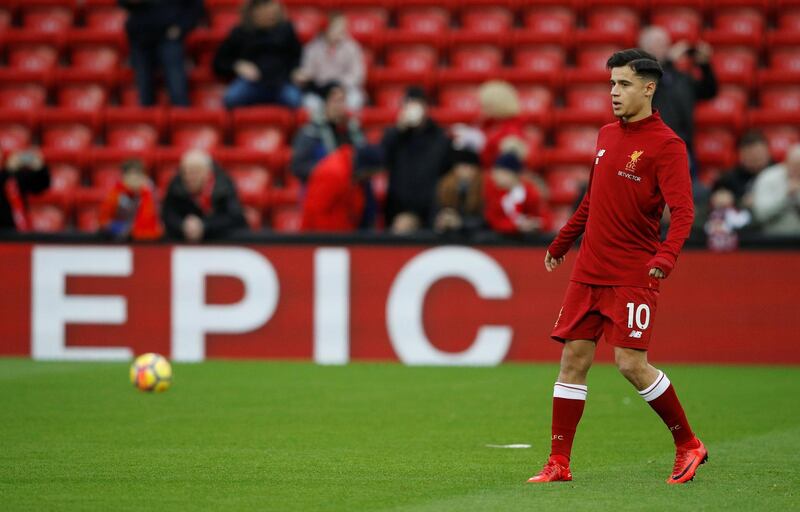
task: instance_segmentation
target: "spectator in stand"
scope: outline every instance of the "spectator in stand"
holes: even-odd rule
[[[301,103],[301,93],[291,80],[292,73],[299,66],[302,48],[292,24],[286,17],[282,5],[276,0],[248,0],[243,9],[241,23],[234,27],[218,49],[213,62],[214,71],[220,77],[233,79],[224,96],[224,103],[228,109],[257,104],[278,104],[293,108],[299,107]]]
[[[449,173],[442,178],[437,187],[437,201],[439,209],[434,224],[435,230],[440,233],[460,233],[467,234],[476,231],[483,226],[482,176],[479,154],[470,148],[454,149],[451,157],[452,167]]]
[[[710,63],[712,49],[710,45],[702,41],[692,47],[686,40],[672,44],[671,37],[665,29],[657,26],[648,26],[640,32],[639,47],[656,57],[661,64],[663,71],[663,75],[658,84],[653,100],[653,108],[658,110],[663,120],[687,145],[693,177],[697,174],[693,149],[694,123],[694,113],[695,105],[698,100],[707,100],[716,96],[718,89],[717,80]],[[690,61],[691,72],[680,71],[676,66],[687,56]]]
[[[418,87],[410,87],[407,91],[395,126],[386,130],[382,141],[389,178],[385,212],[386,224],[394,234],[407,234],[422,228],[431,228],[435,213],[436,189],[438,181],[449,168],[450,141],[443,129],[428,116],[428,103],[424,91]]]
[[[770,235],[779,235],[800,236],[800,143],[790,148],[783,163],[777,164],[769,167],[759,174],[755,181],[753,189],[754,202],[753,208],[756,219],[760,222],[764,233]]]
[[[291,172],[304,183],[307,182],[313,169],[319,161],[342,145],[349,144],[360,146],[364,144],[364,137],[358,120],[348,115],[344,88],[337,83],[331,83],[323,91],[325,101],[324,110],[299,130],[294,139],[292,146],[292,157],[290,165]]]
[[[374,211],[366,207],[372,197],[371,176],[383,167],[383,155],[380,146],[368,145],[356,148],[349,144],[341,147],[323,159],[311,175],[304,204],[302,227],[305,231],[348,232],[372,227],[374,223]]]
[[[178,175],[174,177],[168,186],[162,209],[162,218],[168,237],[194,242],[227,237],[235,231],[247,227],[242,207],[232,180],[213,161],[209,154],[199,149],[193,149],[186,152],[182,158]]]
[[[0,169],[0,231],[11,231],[26,232],[32,230],[27,210],[27,195],[44,192],[50,185],[50,174],[41,154],[34,150],[24,150],[11,153]],[[0,162],[3,157],[0,153]]]
[[[752,209],[753,205],[752,188],[756,178],[763,170],[772,164],[768,143],[765,137],[760,131],[753,130],[744,134],[738,144],[738,164],[723,174],[712,187],[712,202],[716,202],[715,195],[724,194],[726,190],[734,195],[734,206],[740,209]]]
[[[335,13],[330,16],[325,31],[312,41],[304,48],[301,67],[293,74],[294,82],[306,91],[305,104],[312,113],[321,109],[326,85],[331,82],[336,82],[342,85],[345,91],[347,108],[353,111],[360,110],[365,103],[364,84],[366,76],[364,57],[361,47],[348,33],[346,17],[341,13]]]
[[[204,15],[203,0],[118,0],[119,5],[128,11],[126,27],[130,48],[130,59],[134,72],[140,105],[145,106],[154,105],[156,100],[155,85],[155,67],[160,66],[172,105],[181,106],[189,106],[187,74],[185,64],[184,41],[189,32],[195,28]]]
[[[508,138],[520,140],[526,147],[524,132],[524,123],[520,115],[520,104],[516,89],[510,84],[504,81],[494,80],[484,83],[479,90],[482,122],[481,127],[485,140],[481,154],[481,161],[485,169],[491,167],[501,152],[501,146]]]
[[[114,239],[122,241],[137,240],[152,240],[160,238],[163,234],[163,229],[160,222],[152,184],[147,176],[143,162],[134,158],[123,163],[122,168],[122,178],[116,183],[103,202],[100,209],[100,222],[102,231]]]
[[[506,235],[532,234],[549,231],[552,227],[552,218],[540,193],[534,185],[520,176],[523,166],[518,153],[509,151],[501,154],[497,159],[492,170],[484,177],[485,218],[492,230]]]

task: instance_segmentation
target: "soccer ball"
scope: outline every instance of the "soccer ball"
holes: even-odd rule
[[[167,390],[170,386],[172,382],[172,369],[170,363],[161,355],[153,353],[146,353],[136,358],[130,368],[130,379],[133,385],[142,391],[153,392],[162,392]]]

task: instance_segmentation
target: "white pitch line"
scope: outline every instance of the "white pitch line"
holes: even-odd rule
[[[531,444],[507,444],[505,445],[491,444],[484,445],[489,448],[512,449],[526,449],[531,448]]]

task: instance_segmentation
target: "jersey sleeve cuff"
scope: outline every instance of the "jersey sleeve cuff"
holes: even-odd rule
[[[660,256],[656,255],[656,256],[650,259],[647,264],[648,268],[658,268],[664,272],[665,276],[669,276],[674,267],[674,263],[664,256]]]

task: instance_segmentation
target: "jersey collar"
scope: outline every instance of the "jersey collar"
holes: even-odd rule
[[[638,131],[644,129],[652,125],[661,121],[661,117],[659,111],[656,109],[654,109],[652,115],[638,121],[634,122],[624,122],[621,118],[618,122],[620,126],[623,130],[632,131]]]

